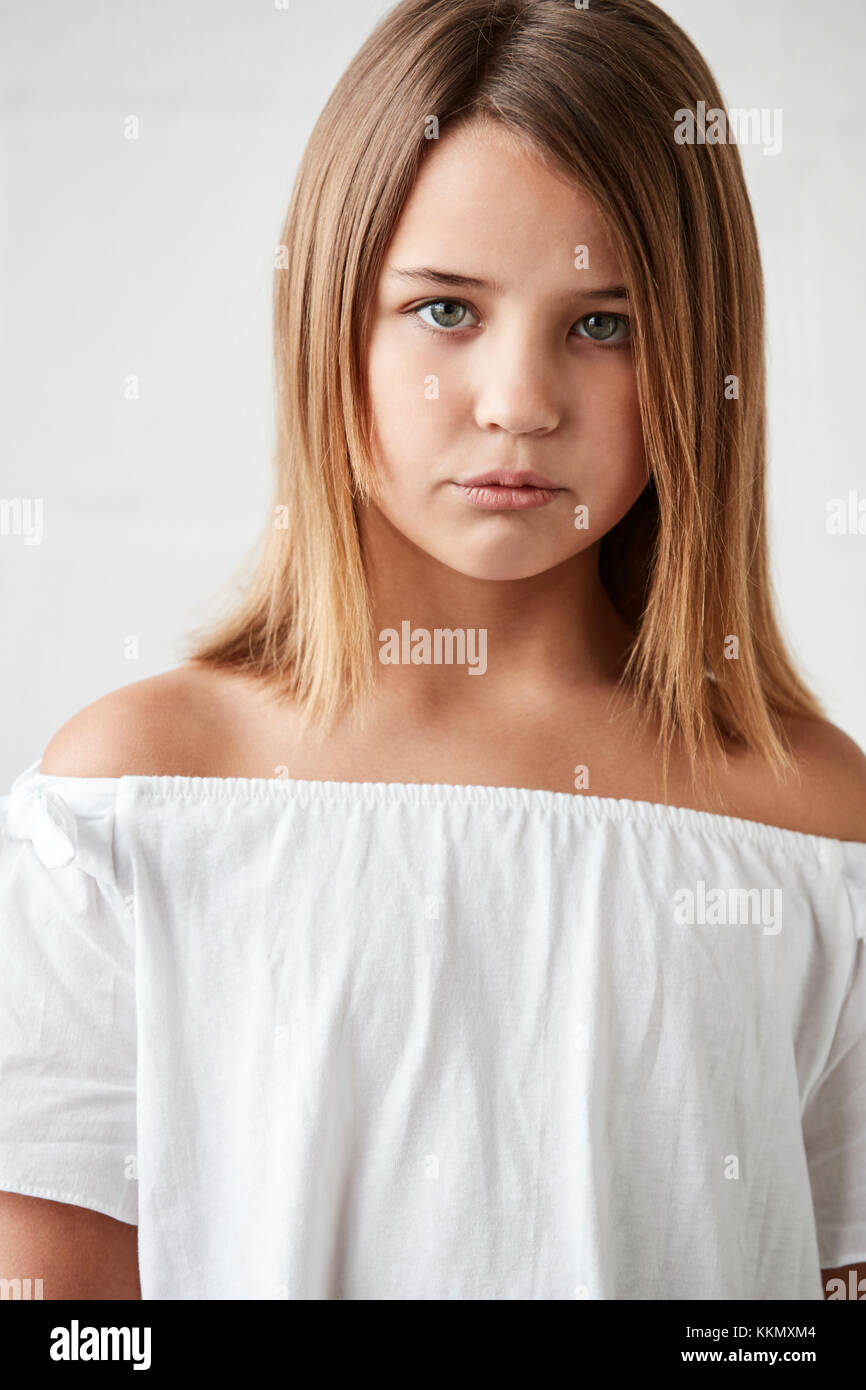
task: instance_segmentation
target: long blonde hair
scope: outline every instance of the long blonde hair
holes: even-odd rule
[[[823,716],[823,709],[796,673],[774,615],[765,526],[765,396],[763,283],[755,225],[736,144],[677,144],[675,112],[724,106],[710,70],[687,36],[650,0],[593,0],[585,11],[561,0],[404,0],[382,19],[335,86],[304,151],[281,237],[274,298],[276,414],[275,493],[252,576],[226,616],[194,639],[186,654],[199,662],[253,672],[298,704],[303,719],[325,722],[371,692],[377,659],[371,600],[361,550],[355,505],[376,495],[365,365],[366,332],[385,253],[431,139],[470,121],[494,121],[597,201],[626,275],[635,323],[635,364],[650,484],[629,512],[601,541],[600,571],[606,590],[635,635],[621,685],[658,733],[666,775],[671,744],[678,735],[693,770],[732,741],[755,751],[779,774],[793,765],[779,715]],[[727,400],[723,382],[736,377],[740,397]]]

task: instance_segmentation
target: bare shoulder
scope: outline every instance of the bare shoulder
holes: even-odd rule
[[[242,706],[246,697],[244,684],[192,663],[184,665],[114,690],[83,708],[63,724],[44,749],[40,770],[52,776],[115,777],[127,775],[210,775],[216,753],[230,742],[234,726],[242,722]]]
[[[831,722],[788,715],[782,722],[797,770],[780,784],[764,771],[757,775],[750,789],[760,812],[754,818],[815,835],[846,841],[866,841],[866,754],[853,738]]]

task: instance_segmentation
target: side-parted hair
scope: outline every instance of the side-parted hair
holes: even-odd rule
[[[756,751],[778,774],[793,766],[780,715],[819,717],[825,712],[794,670],[774,613],[765,520],[765,395],[763,282],[755,225],[736,143],[678,143],[676,112],[723,107],[722,97],[701,55],[680,28],[649,0],[592,0],[585,10],[566,0],[403,0],[382,19],[337,84],[306,145],[282,233],[274,299],[276,416],[275,492],[253,575],[228,615],[194,641],[186,655],[201,662],[255,673],[299,707],[305,723],[329,720],[372,690],[378,651],[355,507],[377,496],[366,369],[366,338],[384,256],[438,124],[438,137],[471,122],[492,122],[593,198],[607,224],[630,294],[636,374],[650,483],[626,516],[602,539],[600,573],[610,597],[636,634],[621,686],[658,732],[666,778],[671,744],[677,736],[694,769],[732,742]],[[739,396],[728,400],[724,382],[736,376]]]

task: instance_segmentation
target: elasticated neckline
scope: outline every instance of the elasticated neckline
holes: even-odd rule
[[[860,845],[858,841],[844,841],[734,816],[663,803],[520,787],[473,784],[420,783],[320,780],[256,777],[204,777],[177,775],[125,775],[113,781],[129,795],[143,800],[276,801],[290,796],[301,802],[324,801],[341,804],[360,803],[369,807],[393,804],[412,806],[463,806],[481,809],[521,809],[530,814],[575,817],[587,822],[639,823],[660,828],[690,829],[712,837],[719,834],[739,840],[791,848],[810,846],[817,853],[823,846]],[[866,856],[866,842],[860,846]],[[106,783],[113,779],[94,779]]]
[[[83,777],[41,773],[38,761],[29,771],[34,784],[63,786],[69,795],[121,794],[144,801],[276,801],[292,796],[302,803],[323,800],[338,804],[360,803],[369,807],[397,804],[430,807],[454,805],[490,809],[515,809],[555,816],[570,816],[589,823],[636,823],[661,828],[696,831],[712,838],[720,835],[737,840],[795,850],[807,847],[817,853],[830,846],[854,847],[866,854],[866,842],[846,841],[726,814],[657,802],[509,786],[418,782],[354,781],[265,777],[124,774],[119,777]]]

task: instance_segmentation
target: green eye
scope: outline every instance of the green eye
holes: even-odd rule
[[[467,307],[458,301],[441,300],[430,302],[418,308],[415,312],[420,315],[428,310],[433,316],[433,321],[436,327],[445,329],[458,327],[463,322],[463,318],[467,313]]]
[[[603,344],[614,341],[622,341],[629,336],[629,321],[625,316],[611,313],[594,313],[583,317],[578,322],[578,329],[585,330],[578,335]]]

